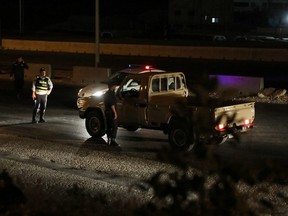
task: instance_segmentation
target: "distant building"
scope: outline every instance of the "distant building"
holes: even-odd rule
[[[196,29],[211,27],[211,28],[218,27],[224,27],[230,24],[232,20],[232,9],[233,3],[226,0],[191,0],[169,0],[169,9],[168,14],[169,24],[172,29],[179,32],[184,31],[192,31]]]
[[[257,11],[276,10],[283,9],[287,9],[288,5],[288,1],[286,0],[234,0],[234,6],[233,4],[234,11],[238,12],[241,11],[245,11],[245,12],[249,11],[251,12],[257,10]]]
[[[237,31],[242,28],[246,29],[258,27],[267,27],[288,26],[288,0],[169,0],[168,21],[170,28],[176,32],[194,32],[198,30],[224,30],[233,29]]]
[[[238,12],[252,12],[256,10],[260,10],[259,11],[266,9],[268,7],[267,4],[267,0],[234,0],[233,7],[233,11]]]
[[[267,27],[288,27],[288,0],[234,0],[234,5],[233,3],[235,21],[241,22],[241,17],[248,17],[248,22],[253,23],[258,26]]]

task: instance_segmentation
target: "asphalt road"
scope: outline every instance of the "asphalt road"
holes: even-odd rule
[[[60,85],[55,85],[53,92],[48,99],[48,106],[46,114],[47,124],[30,124],[32,109],[32,102],[29,82],[27,83],[22,99],[17,100],[14,93],[12,80],[1,80],[0,94],[1,110],[1,115],[0,132],[34,139],[43,136],[46,141],[65,143],[70,142],[74,145],[79,145],[79,148],[85,146],[92,146],[97,150],[97,145],[93,146],[93,143],[100,144],[101,148],[105,146],[105,136],[103,140],[92,140],[85,129],[85,120],[79,118],[76,106],[76,97],[79,87]],[[288,132],[288,117],[287,113],[288,109],[288,105],[256,103],[256,112],[255,127],[246,133],[241,134],[240,138],[240,143],[235,142],[233,139],[221,146],[216,153],[232,159],[238,158],[240,160],[247,157],[251,159],[255,158],[266,159],[276,158],[284,160],[288,159]],[[158,150],[168,145],[167,138],[162,132],[143,129],[133,133],[127,131],[123,129],[119,129],[119,133],[118,140],[121,145],[122,152],[132,153],[138,155],[137,157],[143,158],[149,157],[154,154],[155,159]]]

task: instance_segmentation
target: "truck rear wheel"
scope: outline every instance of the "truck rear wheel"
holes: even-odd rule
[[[182,123],[177,123],[175,122],[171,127],[169,131],[168,138],[169,136],[169,142],[172,148],[179,150],[186,151],[191,151],[195,144],[194,137],[195,136],[191,136],[191,134],[195,134],[193,132],[188,129],[190,128],[186,125]]]
[[[93,137],[95,138],[99,138],[105,135],[105,126],[103,117],[98,113],[93,111],[88,114],[86,118],[85,124],[87,132]]]
[[[140,128],[137,126],[125,126],[124,128],[129,131],[134,132],[138,130]]]

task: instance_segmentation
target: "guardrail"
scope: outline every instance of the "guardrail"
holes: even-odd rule
[[[247,61],[288,62],[288,50],[279,48],[262,48],[216,47],[181,46],[163,45],[132,44],[123,44],[101,43],[99,46],[100,54],[109,55],[137,56],[164,57],[189,58],[194,59],[232,60]],[[11,39],[2,39],[2,49],[17,50],[40,51],[56,52],[79,53],[94,54],[96,49],[95,43],[79,42],[51,41],[23,40]]]

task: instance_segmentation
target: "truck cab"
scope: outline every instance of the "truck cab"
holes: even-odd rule
[[[185,83],[185,75],[181,72],[175,73],[150,73],[142,76],[134,75],[128,76],[116,92],[118,113],[120,113],[118,121],[119,125],[123,125],[124,127],[135,128],[141,127],[154,128],[160,128],[169,121],[171,115],[170,110],[175,102],[175,100],[184,100],[189,95]]]

